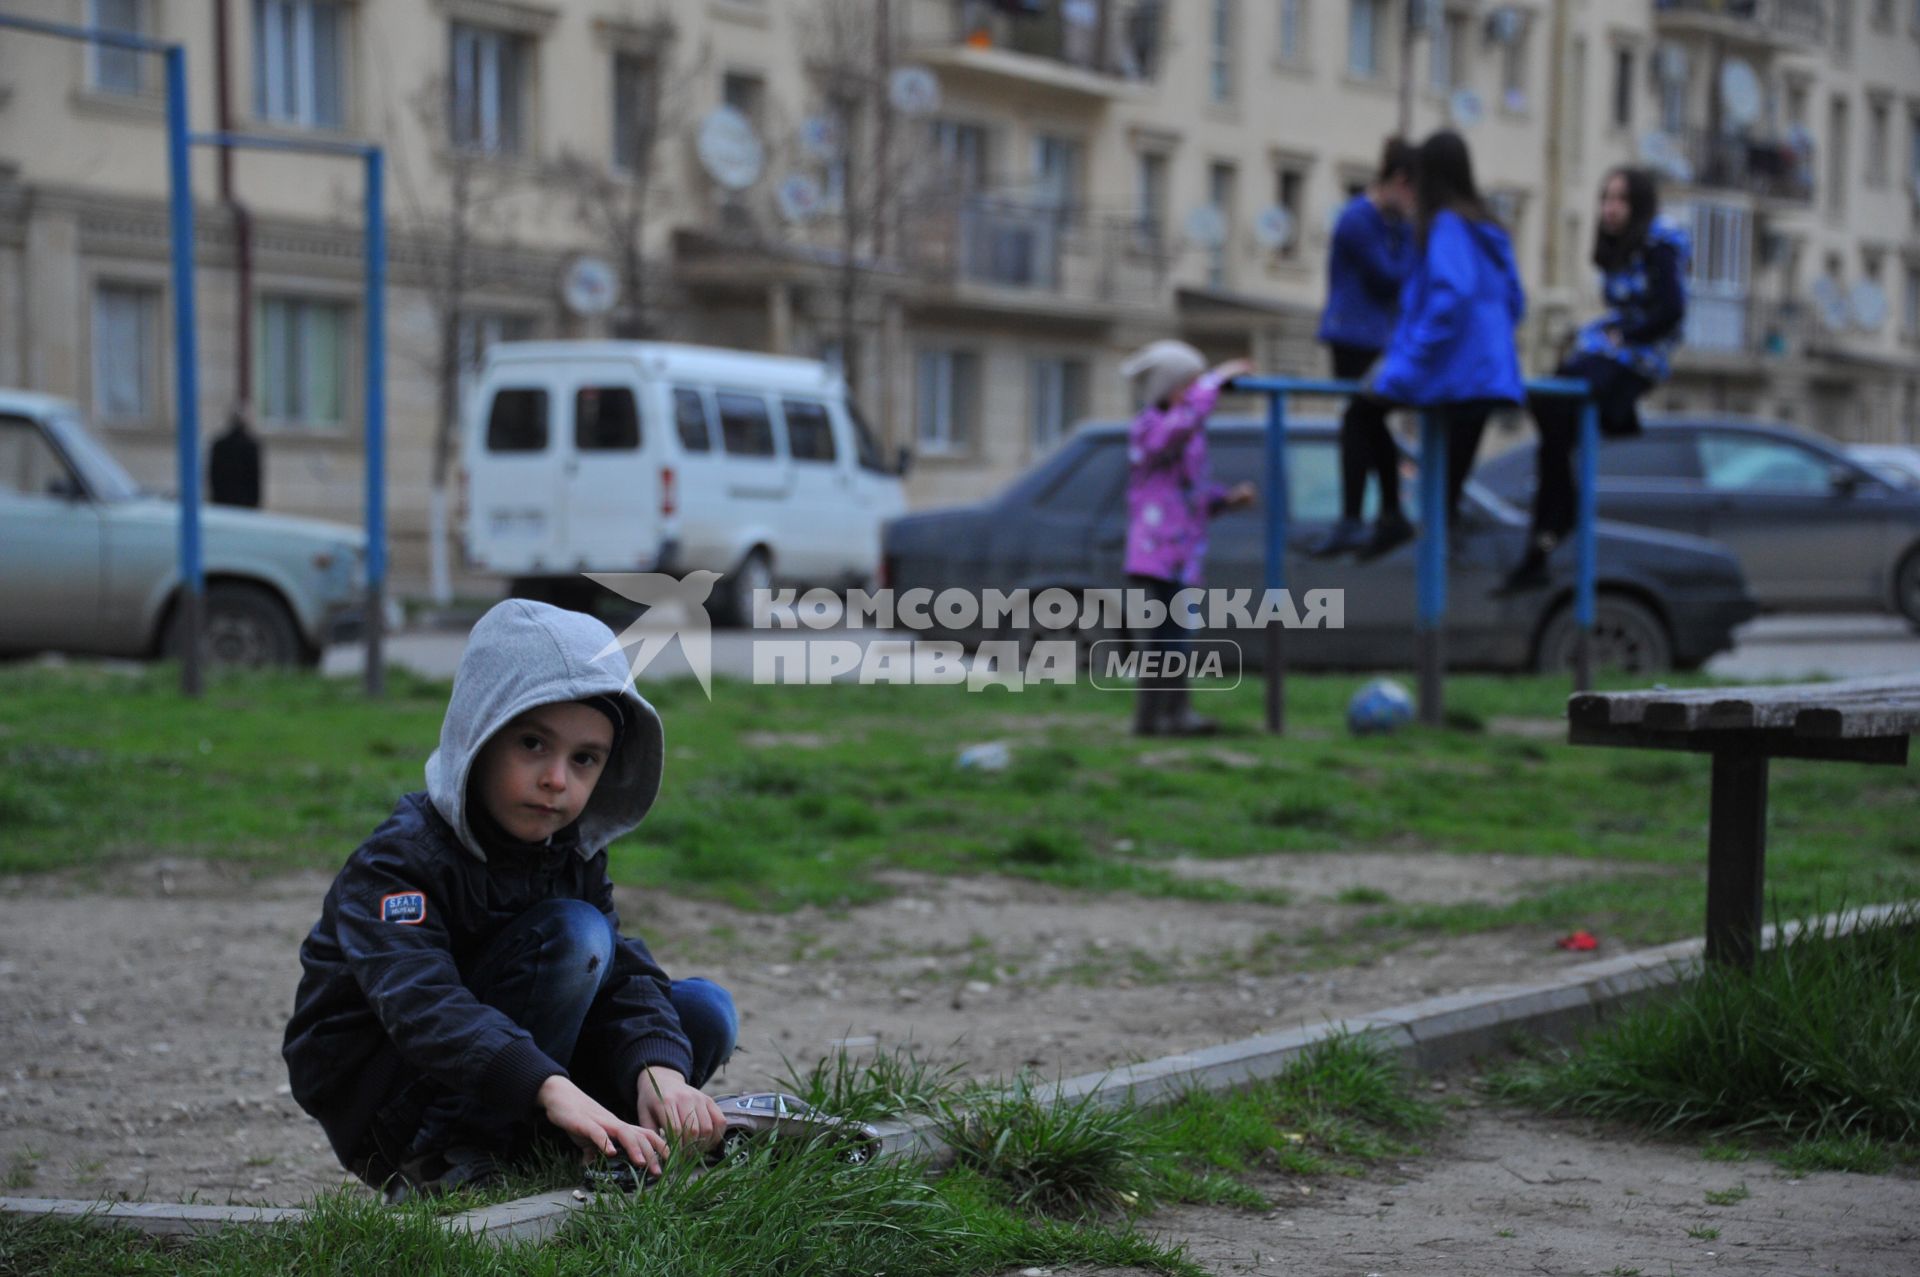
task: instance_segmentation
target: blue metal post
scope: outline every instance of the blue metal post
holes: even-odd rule
[[[164,52],[173,306],[176,353],[176,393],[179,536],[182,582],[179,606],[183,637],[182,691],[191,697],[202,690],[201,652],[205,588],[201,542],[200,475],[194,273],[194,230],[187,128],[187,86],[184,48],[170,45]]]
[[[1597,457],[1600,444],[1598,406],[1589,394],[1582,402],[1579,431],[1577,496],[1575,617],[1577,624],[1575,659],[1575,691],[1588,691],[1592,683],[1592,635],[1597,619]]]
[[[368,695],[383,695],[384,580],[386,571],[385,466],[385,306],[386,244],[384,215],[383,154],[377,146],[365,155],[365,282],[367,295],[365,321],[365,430],[367,571],[366,592],[366,657],[365,684]]]
[[[1289,516],[1289,483],[1286,442],[1286,392],[1270,393],[1266,445],[1266,490],[1264,494],[1266,526],[1265,588],[1271,592],[1286,589],[1286,559]],[[1266,727],[1271,734],[1281,734],[1284,729],[1284,685],[1285,675],[1284,626],[1270,622],[1265,629],[1265,666]]]
[[[1417,561],[1417,639],[1419,662],[1419,714],[1422,722],[1436,727],[1442,722],[1444,661],[1442,638],[1447,589],[1447,441],[1445,419],[1435,410],[1422,412],[1419,465],[1420,527]]]

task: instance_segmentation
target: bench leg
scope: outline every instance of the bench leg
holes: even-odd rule
[[[1763,911],[1762,901],[1769,759],[1718,753],[1713,755],[1709,838],[1706,925],[1706,960],[1711,963],[1725,963],[1750,971],[1758,948]]]

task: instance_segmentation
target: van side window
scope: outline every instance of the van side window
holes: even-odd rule
[[[861,468],[884,474],[892,473],[870,428],[856,403],[850,397],[845,403],[854,432],[858,464]]]
[[[710,452],[711,445],[706,406],[702,396],[698,391],[685,388],[675,388],[673,395],[676,429],[682,448],[689,452]]]
[[[830,421],[825,405],[816,401],[783,399],[782,404],[787,430],[789,455],[797,461],[833,462],[837,455]]]
[[[576,392],[575,413],[575,446],[578,451],[636,450],[641,444],[640,427],[633,393],[628,387],[582,387]]]
[[[495,453],[543,452],[548,442],[548,393],[542,388],[503,388],[496,391],[489,412],[487,432],[487,450]]]
[[[772,457],[775,453],[774,438],[766,401],[761,396],[723,392],[716,395],[724,450],[731,455],[758,457]]]

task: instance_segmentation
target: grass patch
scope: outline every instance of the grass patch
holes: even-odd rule
[[[1883,1174],[1894,1166],[1896,1157],[1887,1145],[1865,1134],[1801,1140],[1781,1151],[1776,1159],[1781,1168],[1794,1175],[1804,1175],[1818,1170],[1869,1174]]]
[[[1705,1204],[1712,1206],[1730,1206],[1746,1200],[1751,1196],[1748,1186],[1743,1182],[1732,1188],[1723,1190],[1707,1190],[1704,1194]]]
[[[1596,1032],[1580,1047],[1523,1064],[1492,1080],[1496,1093],[1545,1108],[1663,1129],[1739,1138],[1742,1144],[1709,1145],[1707,1156],[1721,1161],[1743,1157],[1747,1138],[1795,1141],[1788,1155],[1809,1166],[1826,1157],[1849,1170],[1920,1146],[1920,908],[1909,907],[1841,937],[1808,926],[1788,942],[1760,956],[1752,973],[1715,969],[1652,1004],[1627,1012]]]
[[[870,1122],[912,1114],[933,1114],[957,1100],[966,1088],[963,1062],[938,1064],[920,1058],[910,1043],[859,1062],[844,1048],[801,1071],[790,1061],[785,1062],[785,1088],[809,1103],[848,1120]]]

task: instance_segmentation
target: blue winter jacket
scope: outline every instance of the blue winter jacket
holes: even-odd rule
[[[1398,323],[1385,353],[1370,382],[1375,394],[1395,402],[1426,405],[1473,401],[1522,402],[1524,390],[1513,330],[1525,315],[1525,298],[1508,235],[1496,222],[1467,220],[1444,209],[1433,220],[1424,249],[1402,293]]]
[[[1666,219],[1655,220],[1646,238],[1616,269],[1603,273],[1603,291],[1610,310],[1581,328],[1574,348],[1580,355],[1595,355],[1615,361],[1651,383],[1665,380],[1670,371],[1670,355],[1682,343],[1687,302],[1686,282],[1691,256],[1691,237],[1683,227]]]
[[[1401,221],[1388,218],[1363,194],[1348,201],[1336,223],[1329,262],[1327,301],[1318,331],[1319,341],[1376,350],[1384,349],[1392,333],[1400,294],[1413,265],[1410,229]]]

